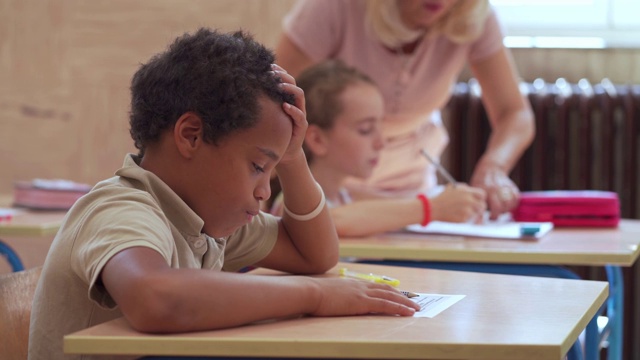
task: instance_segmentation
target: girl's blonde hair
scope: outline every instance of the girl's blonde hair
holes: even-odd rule
[[[489,0],[458,0],[449,11],[426,31],[409,29],[402,21],[398,6],[398,0],[368,0],[366,7],[366,25],[369,32],[376,37],[386,46],[394,49],[404,44],[413,42],[424,34],[433,35],[443,35],[452,41],[460,44],[469,42],[478,38],[483,30],[484,24],[490,9]]]
[[[332,59],[317,64],[304,70],[296,79],[297,86],[301,88],[304,92],[306,102],[307,120],[309,125],[314,125],[324,130],[330,130],[334,127],[336,118],[344,111],[344,107],[341,97],[345,90],[351,86],[362,83],[369,84],[373,86],[377,86],[373,80],[367,75],[337,59]],[[303,149],[309,163],[313,160],[313,156],[311,152],[305,144],[303,144]]]

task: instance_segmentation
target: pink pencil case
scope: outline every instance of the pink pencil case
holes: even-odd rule
[[[555,190],[551,191],[538,191],[522,192],[519,204],[512,212],[512,216],[515,221],[526,222],[551,222],[557,227],[617,227],[620,217],[620,207],[618,195],[614,192],[590,190]]]

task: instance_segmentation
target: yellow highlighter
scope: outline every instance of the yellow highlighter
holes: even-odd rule
[[[362,273],[350,271],[346,268],[340,268],[339,271],[340,276],[365,280],[371,281],[373,282],[387,284],[396,287],[400,284],[399,280],[383,275],[378,275],[370,273]]]

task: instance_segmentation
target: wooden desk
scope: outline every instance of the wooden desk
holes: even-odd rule
[[[17,236],[47,236],[56,234],[67,211],[38,211],[18,210],[18,212],[11,220],[0,222],[0,237]]]
[[[139,333],[131,329],[125,319],[117,319],[64,337],[64,351],[69,354],[208,356],[304,357],[372,359],[561,359],[572,345],[607,297],[608,287],[607,282],[583,281],[447,271],[358,264],[338,264],[361,272],[373,272],[398,278],[403,289],[418,292],[467,295],[463,299],[433,318],[366,316],[319,318],[308,317],[268,322],[224,330],[199,332],[173,335],[154,335]],[[336,276],[338,270],[334,269],[327,276]]]
[[[0,221],[0,241],[4,242],[16,253],[17,253],[24,268],[30,268],[43,265],[50,245],[61,224],[67,211],[34,211],[20,210],[10,221]],[[0,260],[0,274],[9,273],[13,271],[9,263]]]
[[[609,305],[610,313],[615,314],[615,318],[610,318],[611,328],[608,353],[609,359],[618,360],[622,357],[623,286],[622,272],[620,266],[631,267],[640,255],[640,220],[622,220],[617,228],[556,228],[539,240],[510,240],[406,233],[390,233],[364,238],[341,238],[340,243],[340,255],[346,257],[462,263],[515,264],[514,269],[520,265],[560,265],[605,266],[612,286]],[[599,359],[596,337],[597,327],[594,320],[587,332],[587,359]]]
[[[539,240],[509,240],[405,233],[389,233],[363,238],[340,238],[340,255],[346,257],[377,258],[405,260],[466,262],[553,265],[571,265],[594,266],[615,265],[628,267],[633,265],[640,254],[640,220],[621,220],[619,228],[556,228]]]

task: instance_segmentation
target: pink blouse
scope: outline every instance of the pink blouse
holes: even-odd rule
[[[494,11],[488,17],[482,34],[476,41],[461,45],[455,43],[442,36],[424,37],[412,54],[404,55],[390,52],[384,45],[367,32],[365,24],[365,0],[299,0],[283,21],[284,32],[288,38],[314,61],[337,58],[367,74],[379,85],[385,100],[386,116],[383,122],[383,131],[386,141],[378,167],[367,181],[356,184],[375,190],[407,195],[428,189],[436,185],[435,169],[419,154],[420,148],[425,148],[432,157],[439,158],[448,143],[448,134],[441,121],[439,110],[445,106],[457,79],[466,62],[472,63],[484,59],[502,49],[502,32]]]

